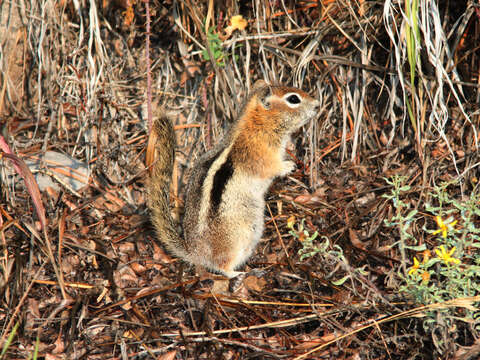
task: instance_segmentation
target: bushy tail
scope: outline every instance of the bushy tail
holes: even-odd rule
[[[148,149],[146,154],[155,153],[154,159],[149,160],[147,154],[147,165],[151,165],[150,174],[149,178],[147,182],[148,196],[147,202],[151,212],[151,218],[160,240],[170,252],[177,256],[185,259],[186,254],[184,241],[177,232],[176,227],[171,215],[169,205],[169,191],[173,170],[175,155],[175,135],[172,122],[165,114],[160,114],[154,121],[148,147],[153,146],[155,151]]]

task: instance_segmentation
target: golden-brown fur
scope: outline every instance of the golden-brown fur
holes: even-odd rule
[[[262,81],[256,83],[240,114],[227,135],[216,147],[202,156],[192,168],[186,196],[184,222],[184,239],[177,234],[168,207],[168,194],[173,165],[175,144],[172,124],[168,118],[161,117],[155,121],[154,131],[157,137],[156,148],[157,157],[148,185],[149,206],[152,213],[152,221],[156,228],[160,239],[173,254],[193,264],[223,273],[231,278],[238,274],[235,270],[249,258],[256,246],[263,231],[264,196],[274,177],[286,175],[294,169],[294,163],[285,159],[285,146],[291,134],[309,120],[315,116],[318,102],[299,89],[280,86],[271,86]]]

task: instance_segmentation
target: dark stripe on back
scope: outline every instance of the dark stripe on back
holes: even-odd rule
[[[209,157],[202,159],[200,159],[198,163],[195,164],[199,172],[199,179],[201,187],[203,187],[204,182],[208,173],[208,172],[213,164],[218,158],[222,153],[224,149],[220,148],[215,151],[215,152],[203,154]]]
[[[217,212],[219,206],[228,181],[229,181],[233,174],[234,169],[233,167],[233,163],[229,155],[226,160],[217,171],[214,176],[213,183],[211,191],[211,201],[212,207],[211,209],[214,214]]]

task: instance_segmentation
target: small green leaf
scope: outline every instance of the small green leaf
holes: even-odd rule
[[[346,276],[336,281],[332,281],[331,283],[336,286],[339,286],[344,284],[346,280],[348,280],[350,277],[350,275],[346,275]]]

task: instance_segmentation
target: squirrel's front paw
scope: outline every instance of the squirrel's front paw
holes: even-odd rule
[[[296,167],[295,163],[292,161],[283,161],[282,164],[282,168],[280,174],[280,176],[284,176],[292,172]]]

